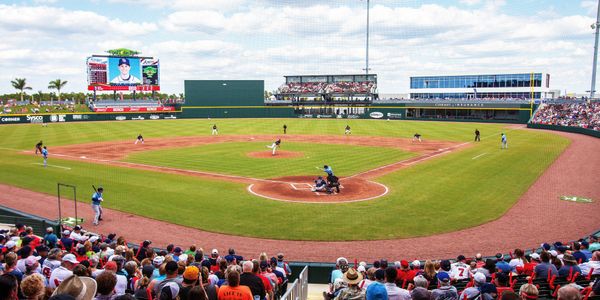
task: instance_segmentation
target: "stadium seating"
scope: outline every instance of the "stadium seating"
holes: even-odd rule
[[[590,103],[582,102],[578,102],[574,103],[543,104],[539,107],[531,121],[534,124],[538,124],[564,126],[577,127],[600,131],[600,102],[594,102]]]
[[[21,225],[16,225],[8,230],[1,230],[0,243],[0,290],[7,291],[20,284],[19,296],[26,298],[36,291],[42,291],[47,286],[51,291],[56,284],[59,291],[66,289],[65,285],[70,284],[66,276],[57,279],[61,273],[73,273],[81,277],[92,277],[106,285],[104,271],[115,276],[115,288],[109,290],[111,298],[129,293],[134,294],[137,299],[148,299],[148,294],[155,299],[161,299],[161,289],[153,294],[151,287],[156,286],[164,279],[153,273],[155,267],[165,268],[169,261],[177,262],[175,271],[167,271],[180,283],[190,274],[194,274],[193,265],[206,270],[204,288],[208,290],[215,286],[226,284],[225,271],[239,268],[243,259],[231,252],[226,256],[220,256],[214,249],[209,256],[205,256],[202,249],[197,249],[193,246],[186,250],[171,245],[165,250],[150,247],[151,241],[145,241],[138,246],[125,243],[124,239],[112,234],[106,236],[80,231],[82,228],[63,228],[62,237],[56,245],[46,242],[53,240],[51,228],[45,237],[34,236],[32,228]],[[464,279],[446,281],[457,290],[460,299],[470,299],[463,292],[468,288],[480,286],[479,291],[484,291],[483,285],[496,291],[511,290],[518,293],[520,288],[527,284],[532,284],[539,295],[526,297],[526,299],[556,299],[560,288],[567,286],[576,288],[582,299],[598,299],[600,292],[600,268],[595,269],[588,266],[600,266],[600,244],[597,239],[600,232],[587,239],[565,243],[543,244],[541,248],[526,253],[516,249],[521,255],[497,255],[493,258],[466,259],[460,254],[455,265],[446,260],[435,262],[432,276],[427,266],[434,266],[430,261],[423,263],[416,261],[410,264],[406,261],[398,261],[388,266],[387,260],[375,261],[371,266],[364,263],[349,264],[347,259],[339,258],[331,279],[337,274],[343,276],[352,267],[362,273],[363,280],[359,286],[377,281],[378,272],[389,272],[380,269],[393,268],[395,273],[404,275],[395,278],[396,287],[410,291],[417,285],[415,276],[422,275],[429,283],[426,287],[429,292],[439,288],[442,283],[440,274],[447,273],[452,278],[466,269],[469,275]],[[582,273],[571,271],[568,276],[558,277],[551,273],[547,276],[526,275],[528,268],[541,263],[537,261],[542,251],[542,258],[551,257],[551,263],[559,267],[572,263],[571,257],[586,257],[591,254],[591,262],[579,261]],[[277,299],[285,289],[283,285],[287,280],[281,271],[286,272],[282,259],[262,257],[258,260],[267,260],[264,264],[259,262],[264,285],[273,284],[276,294],[272,299]],[[343,280],[334,280],[338,292],[347,286]],[[324,293],[327,299],[335,295],[336,290],[332,289]],[[492,293],[488,299],[502,299],[499,291],[497,296]],[[141,287],[136,283],[139,279],[147,285]],[[203,299],[218,300],[214,295]],[[62,259],[52,260],[58,254]],[[118,285],[122,277],[124,285]],[[519,261],[529,265],[518,265]],[[36,286],[33,281],[39,281]],[[142,281],[144,276],[149,277]]]
[[[364,82],[337,82],[333,83],[317,82],[295,83],[291,83],[283,84],[278,90],[278,94],[295,94],[299,95],[306,94],[371,94],[376,93],[377,84],[368,80]]]

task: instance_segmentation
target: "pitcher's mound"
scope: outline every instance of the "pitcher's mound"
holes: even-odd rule
[[[316,177],[302,176],[294,176],[292,177],[285,177],[263,181],[253,184],[248,187],[248,191],[253,194],[262,197],[274,200],[295,202],[326,203],[355,202],[375,199],[383,196],[388,193],[388,188],[381,184],[366,180],[355,178],[340,178],[341,187],[339,193],[328,194],[325,192],[315,192],[311,191],[312,186]]]
[[[303,152],[299,152],[289,151],[278,150],[275,155],[272,155],[272,153],[270,149],[265,150],[267,151],[251,152],[247,153],[248,158],[249,157],[256,158],[273,158],[277,159],[282,158],[292,158],[305,156]]]

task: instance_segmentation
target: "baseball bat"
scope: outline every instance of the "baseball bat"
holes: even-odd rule
[[[94,191],[97,192],[97,190],[95,186],[93,184],[92,186]]]

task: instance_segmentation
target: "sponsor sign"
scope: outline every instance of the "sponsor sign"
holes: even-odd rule
[[[139,116],[131,118],[131,120],[142,120],[146,119],[142,116],[137,115]]]
[[[75,115],[71,115],[73,120],[88,120],[90,117],[87,115],[73,114]]]
[[[21,121],[21,117],[2,117],[1,119],[0,117],[0,121],[5,122],[19,122]]]
[[[154,111],[175,111],[175,107],[108,107],[104,108],[95,108],[94,111],[97,112],[141,112]]]
[[[387,113],[387,117],[390,119],[400,119],[402,118],[402,114],[398,113]]]
[[[317,115],[316,118],[332,118],[332,115]]]
[[[150,114],[149,119],[153,120],[157,120],[161,118],[160,117],[159,115],[151,115]]]
[[[116,115],[115,120],[122,121],[128,119],[124,116],[117,116]]]
[[[27,115],[26,118],[28,122],[33,123],[43,123],[43,116],[35,116]]]
[[[173,115],[168,115],[170,116],[165,116],[164,119],[177,119],[177,117]]]
[[[372,112],[368,115],[372,118],[378,119],[383,118],[384,114],[381,112]]]
[[[313,118],[313,115],[311,114],[306,114],[302,115],[299,115],[299,118]]]
[[[50,121],[53,122],[65,122],[66,115],[50,115]]]
[[[345,118],[350,119],[358,119],[361,117],[358,115],[347,115],[347,117]]]

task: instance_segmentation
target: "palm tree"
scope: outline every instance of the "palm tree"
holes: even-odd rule
[[[63,81],[60,79],[55,79],[57,80],[50,81],[49,84],[48,88],[51,89],[56,89],[57,91],[58,99],[59,103],[61,99],[60,96],[60,90],[66,85],[68,81]],[[51,106],[52,104],[52,99],[51,101]]]
[[[25,78],[15,78],[15,80],[12,80],[11,83],[15,89],[20,90],[21,102],[23,101],[24,90],[32,90],[32,88],[28,86],[27,86]]]

